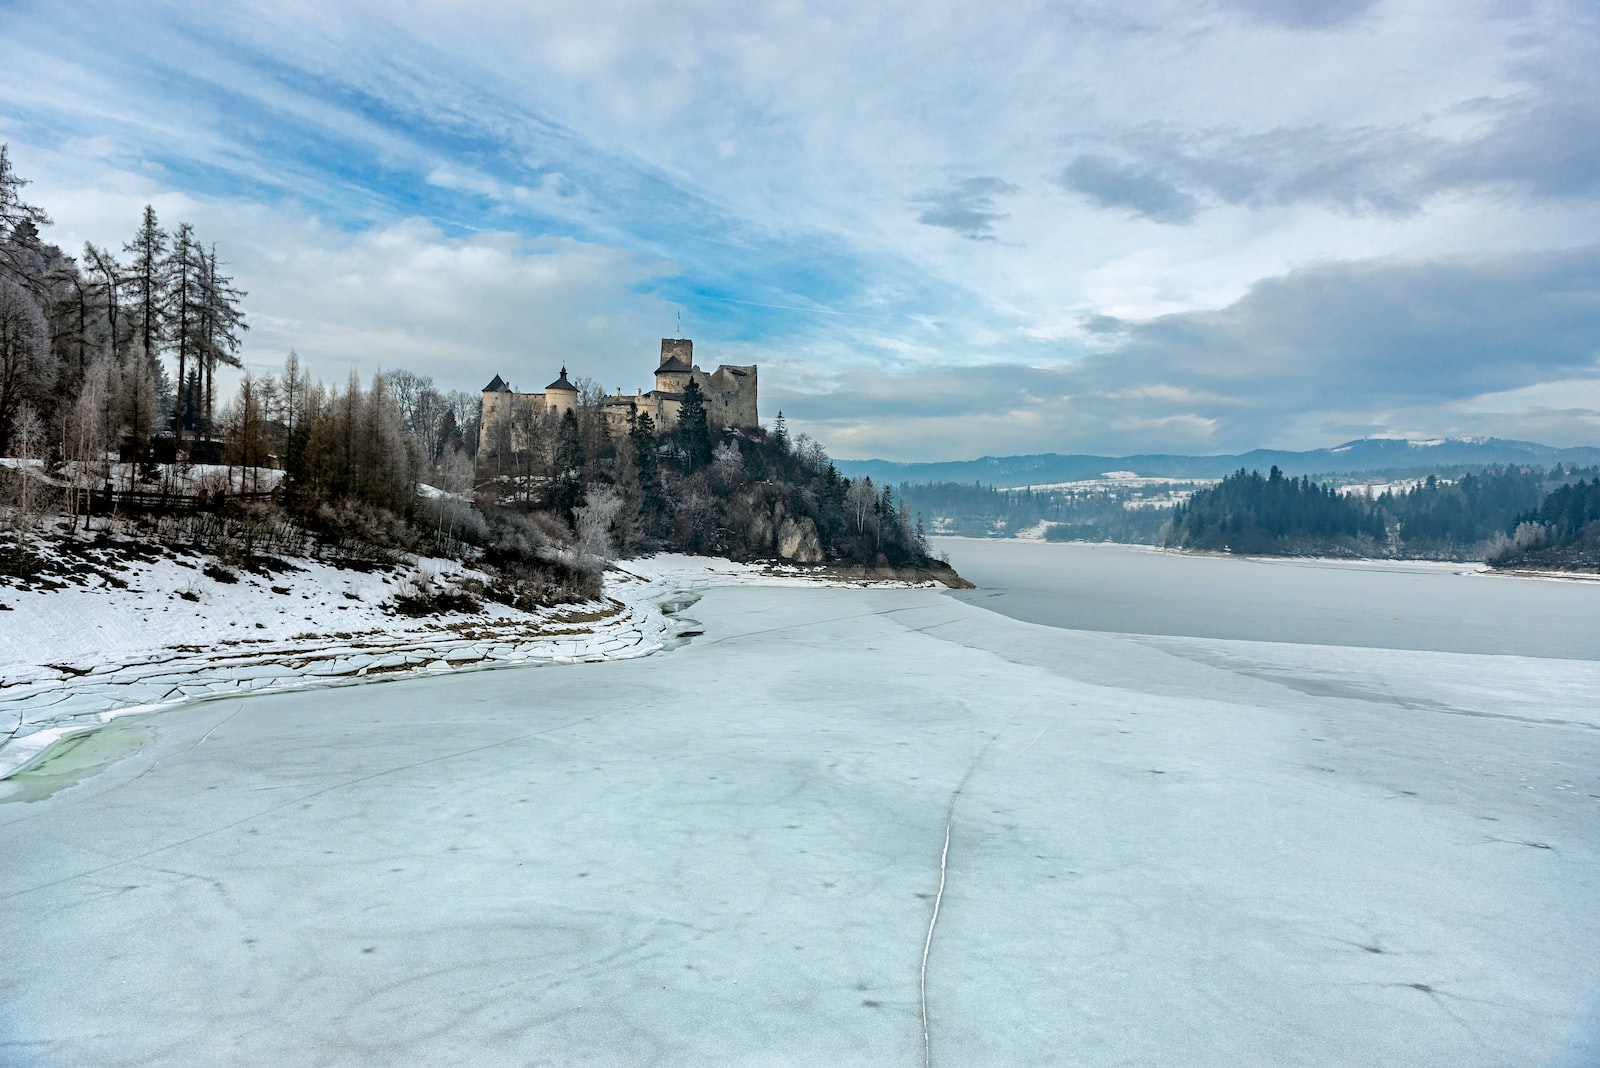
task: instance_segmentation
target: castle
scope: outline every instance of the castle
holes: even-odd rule
[[[722,365],[709,374],[693,364],[693,340],[681,338],[663,338],[653,390],[625,397],[620,390],[599,399],[598,410],[604,426],[613,434],[625,433],[634,417],[648,414],[659,430],[676,426],[685,387],[693,380],[703,394],[708,421],[713,429],[728,427],[752,428],[760,425],[757,410],[757,366]],[[558,418],[579,404],[579,391],[568,379],[565,366],[557,379],[539,393],[518,393],[497,374],[483,390],[479,446],[480,459],[494,455],[494,436],[498,426],[509,423],[515,431],[517,415],[537,417],[548,413]]]

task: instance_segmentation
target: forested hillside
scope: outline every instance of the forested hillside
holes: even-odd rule
[[[1581,480],[1557,487],[1547,496],[1539,507],[1518,516],[1511,543],[1500,547],[1491,562],[1503,567],[1530,567],[1550,569],[1600,570],[1600,476],[1587,481]]]
[[[49,214],[31,203],[0,144],[0,456],[0,519],[16,535],[0,541],[0,573],[25,574],[44,559],[35,550],[39,536],[85,530],[176,541],[244,561],[256,554],[314,552],[351,560],[401,552],[425,552],[468,559],[496,569],[501,581],[487,595],[542,603],[595,595],[600,567],[611,553],[662,549],[875,568],[921,568],[931,565],[924,541],[888,488],[842,477],[817,442],[790,441],[783,429],[713,432],[697,390],[687,394],[678,426],[656,427],[643,416],[623,435],[608,433],[598,411],[599,392],[587,383],[575,412],[517,429],[508,467],[475,471],[480,396],[439,390],[428,376],[398,369],[331,387],[315,380],[292,351],[278,374],[241,373],[226,397],[216,383],[218,368],[240,368],[246,292],[224,273],[220,254],[183,222],[168,231],[148,207],[119,253],[90,243],[76,257],[43,240]]]
[[[1600,508],[1600,500],[1581,477],[1594,471],[1556,465],[1548,471],[1536,468],[1494,468],[1447,482],[1431,476],[1409,490],[1370,497],[1358,493],[1346,494],[1306,477],[1287,477],[1275,466],[1267,476],[1241,469],[1213,487],[1200,491],[1175,510],[1162,542],[1177,548],[1268,554],[1330,554],[1445,559],[1487,559],[1495,563],[1536,559],[1537,552],[1575,564],[1592,551],[1600,526],[1592,509]]]
[[[1168,517],[1174,493],[1187,493],[1193,484],[1123,484],[1103,481],[1066,486],[1008,490],[978,483],[900,484],[899,497],[906,511],[925,518],[935,533],[976,537],[1012,537],[1047,525],[1044,535],[1047,539],[1153,543]]]

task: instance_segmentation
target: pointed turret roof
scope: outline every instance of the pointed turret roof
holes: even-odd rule
[[[484,387],[483,392],[509,392],[511,388],[497,373],[489,384]]]
[[[578,392],[577,388],[569,382],[567,375],[567,369],[563,366],[561,369],[560,377],[546,387],[546,392],[554,391]]]
[[[687,372],[692,370],[692,366],[673,355],[659,365],[654,373],[657,375],[674,372]]]

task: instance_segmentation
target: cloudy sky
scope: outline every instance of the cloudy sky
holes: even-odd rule
[[[692,336],[700,364],[759,363],[764,418],[779,410],[841,458],[948,459],[1023,452],[1230,451],[1257,446],[1311,448],[1366,435],[1498,435],[1563,445],[1600,443],[1600,10],[1589,0],[1222,0],[1132,4],[487,2],[319,0],[217,5],[0,0],[0,135],[62,248],[129,241],[144,203],[216,244],[248,298],[247,362],[271,371],[291,348],[325,381],[398,365],[473,391],[498,372],[523,389],[541,388],[564,364],[608,387],[648,388],[660,336]]]

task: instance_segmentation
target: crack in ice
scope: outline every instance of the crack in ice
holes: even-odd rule
[[[924,1062],[925,1068],[931,1068],[931,1042],[928,1018],[926,988],[927,964],[934,930],[937,920],[946,878],[947,861],[951,829],[951,823],[947,820],[945,831],[944,846],[941,854],[939,886],[935,896],[933,911],[925,941],[921,964],[920,989],[921,1013],[925,1055]]]
[[[945,832],[939,867],[939,881],[922,954],[919,987],[921,1016],[924,1044],[924,1068],[931,1068],[931,1036],[927,998],[927,968],[931,945],[946,883],[948,855],[953,826],[954,811],[956,803],[983,759],[998,738],[1016,722],[1015,714],[1001,729],[991,736],[973,758],[962,778],[950,795],[946,810]]]

